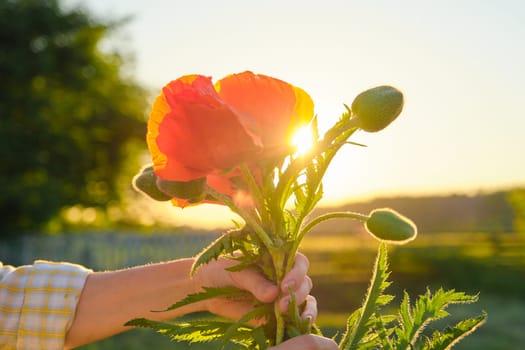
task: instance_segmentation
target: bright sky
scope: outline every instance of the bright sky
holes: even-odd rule
[[[172,79],[191,73],[206,74],[218,79],[230,73],[248,70],[277,77],[305,89],[313,97],[321,128],[328,128],[343,112],[343,103],[350,104],[355,96],[364,89],[383,84],[394,85],[405,93],[405,111],[388,129],[376,134],[358,133],[353,140],[368,145],[366,149],[349,146],[340,152],[325,177],[325,204],[385,194],[467,193],[525,184],[525,2],[518,0],[449,0],[431,1],[343,0],[339,1],[281,0],[250,1],[244,0],[201,1],[155,0],[84,0],[83,4],[101,18],[116,18],[132,15],[133,19],[110,43],[122,47],[135,55],[134,73],[139,81],[156,91]],[[202,209],[177,212],[182,223],[196,216],[203,226],[206,221]]]

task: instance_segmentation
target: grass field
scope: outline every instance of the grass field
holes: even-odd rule
[[[460,319],[479,315],[484,309],[488,314],[487,322],[476,332],[454,348],[459,350],[488,349],[521,349],[525,343],[525,263],[525,243],[522,236],[514,234],[497,235],[485,234],[443,233],[445,234],[422,235],[415,241],[406,246],[390,248],[390,264],[392,285],[387,291],[397,296],[393,303],[397,307],[402,292],[406,290],[413,297],[425,291],[427,287],[434,290],[440,286],[479,295],[479,302],[469,305],[457,305],[450,308],[451,316],[436,325],[443,326],[454,323]],[[312,263],[311,274],[314,281],[313,293],[319,300],[320,315],[317,323],[330,335],[343,330],[347,315],[360,305],[368,284],[375,250],[377,243],[372,240],[355,237],[317,235],[306,239],[301,250],[309,256]]]
[[[489,315],[486,323],[480,329],[457,345],[454,349],[461,350],[472,350],[476,349],[497,350],[507,349],[511,350],[522,349],[525,339],[523,332],[525,324],[525,301],[494,296],[482,296],[477,304],[466,306],[456,306],[451,308],[452,316],[449,321],[478,314],[481,309],[486,310]],[[148,330],[137,329],[78,349],[87,350],[131,350],[154,349],[166,349],[181,350],[185,349],[204,350],[219,349],[218,344],[203,345],[199,344],[189,345],[185,343],[178,343],[172,342],[167,338]],[[326,336],[331,336],[343,330],[347,314],[322,312],[322,309],[317,322]]]
[[[397,306],[399,295],[405,290],[413,297],[429,288],[434,289],[440,286],[479,295],[479,302],[471,305],[457,305],[450,308],[451,316],[437,325],[443,326],[463,318],[479,315],[484,309],[488,314],[487,322],[476,332],[454,348],[460,350],[485,349],[489,350],[512,349],[522,349],[525,342],[525,242],[522,236],[511,234],[499,235],[481,234],[446,233],[442,234],[423,235],[405,247],[390,247],[390,263],[392,285],[387,291],[397,296],[392,305]],[[310,273],[315,283],[313,293],[319,301],[320,314],[317,322],[327,336],[343,330],[347,316],[360,305],[367,287],[378,242],[368,237],[314,234],[303,242],[301,250],[309,257],[311,264]],[[134,330],[80,349],[87,350],[128,349],[218,349],[217,344],[203,345],[191,345],[171,342],[166,338],[147,330]]]

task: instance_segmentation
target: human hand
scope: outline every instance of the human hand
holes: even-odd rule
[[[323,337],[310,334],[306,334],[292,338],[276,346],[267,350],[293,350],[297,349],[306,350],[338,350],[337,344],[331,339]]]
[[[260,302],[269,303],[274,302],[278,297],[281,311],[286,312],[290,298],[290,289],[294,292],[297,304],[307,301],[302,313],[302,319],[310,319],[312,323],[317,315],[317,304],[315,298],[309,294],[313,284],[307,273],[309,261],[303,254],[297,253],[292,269],[284,276],[281,286],[276,286],[255,270],[247,269],[235,272],[229,272],[224,269],[236,265],[235,261],[223,258],[211,262],[201,267],[194,276],[195,290],[199,291],[203,286],[214,287],[234,286],[250,292]],[[217,298],[209,300],[204,307],[212,313],[234,319],[238,319],[253,308],[253,302]]]

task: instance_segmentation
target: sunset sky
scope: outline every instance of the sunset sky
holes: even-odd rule
[[[396,86],[405,93],[405,109],[397,121],[384,131],[374,134],[357,133],[352,141],[367,144],[367,148],[348,146],[338,155],[325,178],[325,204],[388,194],[472,193],[525,184],[525,2],[518,0],[368,1],[343,0],[339,1],[279,0],[252,1],[84,0],[83,4],[93,14],[102,19],[112,19],[133,16],[132,20],[106,43],[107,47],[119,47],[136,57],[130,73],[156,94],[165,83],[182,75],[195,73],[208,75],[218,79],[230,73],[250,70],[280,78],[306,90],[314,99],[322,130],[333,124],[344,110],[343,103],[350,104],[355,96],[364,89],[383,84]],[[203,213],[203,209],[183,210],[168,208],[176,212],[181,224],[195,217],[214,217]],[[81,2],[67,0],[70,7]]]

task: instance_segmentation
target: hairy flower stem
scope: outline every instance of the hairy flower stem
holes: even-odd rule
[[[275,341],[275,345],[277,345],[283,342],[284,336],[284,330],[285,326],[284,323],[284,319],[282,315],[280,309],[279,302],[277,299],[274,303],[274,311],[276,323],[275,328],[276,326],[275,332],[276,330]]]
[[[265,204],[265,200],[261,189],[252,173],[247,165],[244,163],[239,166],[242,173],[244,179],[248,185],[248,187],[253,198],[255,200],[256,206],[262,218],[267,219],[271,216],[269,214]]]
[[[370,217],[366,215],[360,213],[352,212],[333,212],[331,213],[324,214],[317,217],[304,226],[304,227],[298,235],[297,240],[302,240],[307,233],[317,225],[321,223],[330,219],[337,218],[343,218],[352,219],[364,222],[366,222]]]
[[[285,270],[286,260],[291,260],[286,257],[287,252],[285,251],[283,247],[277,247],[275,248],[269,249],[273,261],[276,280],[276,284],[280,286],[285,274],[290,270]],[[277,298],[274,302],[274,313],[276,322],[275,329],[276,332],[275,337],[275,346],[283,342],[284,336],[284,328],[285,330],[284,320],[280,308],[280,298]]]
[[[343,218],[352,219],[360,221],[365,222],[369,219],[369,216],[360,213],[352,212],[332,212],[317,217],[311,221],[306,224],[300,231],[293,243],[290,253],[295,256],[299,247],[300,243],[306,234],[319,224],[330,219],[339,218]],[[288,261],[285,270],[288,271],[292,268],[293,261]]]
[[[218,191],[207,185],[206,186],[206,192],[217,200],[222,202],[244,219],[247,225],[254,230],[254,231],[268,249],[273,249],[274,244],[269,236],[266,232],[248,212],[242,208],[237,206],[230,197]]]

